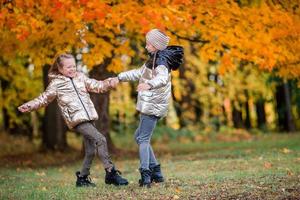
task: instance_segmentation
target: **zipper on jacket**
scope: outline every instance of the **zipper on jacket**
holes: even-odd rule
[[[154,55],[152,66],[152,80],[154,77],[154,69],[156,61],[157,51],[156,51]]]
[[[70,78],[73,86],[80,101],[87,115],[89,120],[91,121],[91,119],[87,111],[87,110],[84,105],[82,101],[76,88],[72,78]]]

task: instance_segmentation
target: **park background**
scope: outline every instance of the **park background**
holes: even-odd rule
[[[0,199],[7,199],[176,199],[300,199],[300,193],[300,149],[299,145],[300,113],[300,4],[299,0],[159,0],[130,1],[68,0],[38,1],[1,0],[0,21],[0,149]],[[116,76],[120,72],[140,67],[148,58],[145,48],[145,34],[153,28],[159,28],[170,37],[170,45],[180,45],[184,47],[184,62],[178,70],[172,72],[172,95],[168,116],[160,121],[154,132],[152,141],[167,179],[166,183],[154,186],[149,190],[139,188],[137,182],[139,176],[137,146],[134,142],[133,135],[140,117],[135,109],[137,83],[120,83],[116,89],[103,94],[90,94],[99,114],[99,119],[96,123],[97,128],[106,136],[110,151],[117,165],[130,180],[130,187],[118,188],[106,186],[103,181],[104,172],[100,162],[95,161],[92,170],[92,176],[97,185],[96,189],[76,189],[74,171],[79,169],[83,156],[81,135],[67,130],[55,101],[46,108],[26,114],[16,111],[19,105],[38,96],[48,84],[47,73],[57,54],[68,52],[76,57],[77,69],[98,80]]]

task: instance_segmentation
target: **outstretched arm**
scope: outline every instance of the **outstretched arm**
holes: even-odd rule
[[[122,72],[116,77],[105,79],[108,80],[111,87],[114,88],[118,85],[120,81],[138,81],[141,76],[144,65],[140,68],[131,70],[130,71]]]
[[[29,111],[37,110],[38,108],[46,106],[56,98],[56,86],[55,88],[54,83],[52,80],[44,92],[41,95],[34,99],[26,103],[25,103],[18,107],[18,110],[21,112],[31,112]]]
[[[137,69],[130,70],[125,72],[121,72],[118,76],[118,80],[122,82],[125,81],[135,81],[139,80],[142,74],[142,72],[145,66],[143,64],[143,66]]]
[[[90,78],[84,75],[85,77],[84,76],[85,85],[87,89],[89,92],[100,93],[104,93],[113,88],[110,84],[110,78],[103,80],[103,81]]]

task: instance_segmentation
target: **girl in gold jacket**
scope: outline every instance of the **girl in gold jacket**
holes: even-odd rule
[[[56,99],[65,121],[68,127],[82,134],[85,145],[85,156],[81,172],[76,172],[77,179],[76,186],[96,186],[91,181],[89,177],[90,173],[90,169],[95,152],[101,160],[104,166],[106,172],[105,181],[106,184],[122,185],[127,185],[128,181],[120,176],[120,172],[116,170],[110,158],[107,147],[107,143],[104,135],[99,132],[94,125],[93,121],[98,119],[98,115],[90,98],[89,92],[102,93],[107,91],[112,88],[110,84],[110,79],[102,81],[91,79],[76,70],[76,65],[74,57],[70,54],[62,54],[57,57],[49,72],[50,83],[44,92],[36,98],[18,107],[21,112],[29,112],[48,105],[52,101]]]

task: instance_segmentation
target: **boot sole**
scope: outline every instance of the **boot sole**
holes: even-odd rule
[[[160,183],[164,182],[164,179],[162,178],[160,179],[152,179],[151,182],[158,183]]]
[[[143,187],[151,188],[151,184],[150,183],[148,184],[141,184],[138,186]]]
[[[151,186],[151,182],[149,183],[143,184],[140,178],[139,181],[139,185],[140,187],[144,187],[147,186],[145,187],[150,188]]]
[[[96,187],[96,185],[82,185],[76,184],[76,187]]]
[[[109,185],[122,186],[128,185],[128,181],[127,183],[117,184],[116,184],[112,182],[104,182]]]

